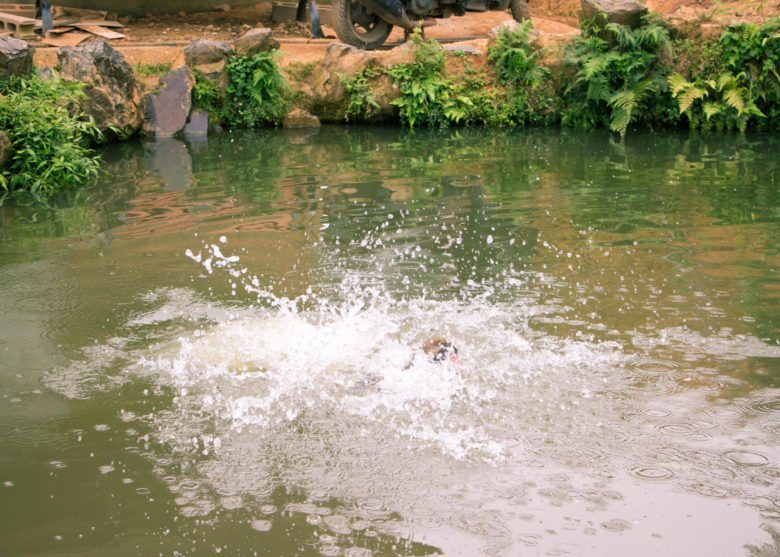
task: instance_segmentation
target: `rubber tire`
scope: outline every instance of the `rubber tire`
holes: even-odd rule
[[[510,4],[509,6],[513,17],[516,21],[521,22],[530,19],[530,13],[527,0],[510,0]]]
[[[370,32],[364,35],[356,33],[352,20],[351,11],[351,7],[354,0],[332,0],[331,8],[333,17],[333,27],[339,39],[343,42],[350,45],[367,50],[374,50],[384,43],[392,31],[393,25],[385,21],[380,19],[376,27]]]

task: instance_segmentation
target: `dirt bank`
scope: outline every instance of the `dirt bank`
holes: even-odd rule
[[[194,13],[181,12],[177,14],[135,18],[131,17],[121,19],[126,27],[121,31],[127,38],[115,43],[136,44],[153,44],[191,41],[198,38],[206,38],[225,41],[234,39],[254,27],[273,27],[275,37],[310,38],[307,26],[292,22],[274,26],[271,16],[271,2],[264,2],[247,8]],[[761,22],[767,19],[780,16],[780,0],[646,0],[650,9],[667,17],[687,21],[711,22],[723,24],[737,20],[742,21]],[[570,32],[562,28],[555,29],[551,22],[557,22],[569,26],[577,26],[581,0],[530,0],[529,5],[537,27],[542,32]],[[471,13],[464,17],[454,17],[447,20],[439,20],[439,26],[429,31],[431,37],[465,37],[483,33],[508,15],[488,11],[488,13]],[[332,34],[331,30],[326,29],[326,34]],[[393,38],[397,39],[400,33],[396,33]]]

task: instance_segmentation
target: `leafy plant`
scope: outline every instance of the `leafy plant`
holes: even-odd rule
[[[718,40],[700,45],[698,49],[688,48],[696,55],[689,65],[669,78],[673,96],[678,100],[679,112],[685,115],[693,128],[738,130],[743,131],[750,126],[776,128],[780,114],[780,20],[773,20],[764,25],[746,24],[732,25],[723,32]]]
[[[575,39],[570,57],[576,69],[576,76],[573,84],[566,92],[569,109],[563,116],[564,123],[579,125],[588,127],[605,124],[624,137],[630,123],[643,120],[649,122],[666,120],[664,96],[669,97],[667,78],[670,71],[671,44],[667,30],[654,20],[645,19],[644,24],[635,30],[615,23],[606,24],[603,31],[594,23],[585,26],[582,36]]]
[[[11,142],[11,155],[6,167],[1,172],[0,188],[7,191],[24,190],[31,192],[34,198],[44,201],[59,191],[72,189],[94,180],[98,175],[99,163],[89,145],[103,137],[91,119],[77,113],[78,102],[83,94],[80,85],[63,80],[56,74],[45,80],[37,75],[25,79],[15,78],[0,83],[0,128],[6,131]]]
[[[534,49],[531,43],[531,36],[532,26],[531,21],[528,20],[518,25],[515,29],[502,28],[494,42],[488,50],[488,61],[494,65],[501,84],[516,86],[521,85],[535,87],[546,77],[547,73],[538,63],[538,51]]]
[[[224,100],[221,95],[216,85],[207,79],[199,72],[194,70],[195,84],[193,88],[192,97],[193,106],[207,112],[215,121],[221,121],[221,116],[224,104]]]
[[[270,124],[279,124],[288,107],[289,88],[284,80],[272,53],[261,52],[251,57],[233,57],[226,66],[230,83],[227,88],[227,96],[222,113],[223,120],[228,126],[250,128]]]
[[[261,52],[251,57],[233,57],[226,65],[229,84],[223,92],[220,86],[196,71],[192,105],[209,113],[213,120],[229,127],[253,128],[278,124],[286,113],[291,102],[292,94],[277,64],[273,53]]]
[[[379,107],[371,85],[372,80],[384,72],[373,68],[366,68],[350,77],[343,75],[339,76],[341,81],[344,86],[348,96],[349,100],[345,113],[345,117],[348,122],[350,118],[366,120],[371,118]]]
[[[531,43],[532,26],[530,21],[525,21],[513,29],[502,29],[488,51],[488,61],[494,65],[499,83],[506,88],[500,92],[501,99],[497,99],[500,107],[500,125],[528,125],[557,123],[558,119],[554,100],[557,95],[550,77],[550,71],[539,63],[539,51]],[[486,112],[485,122],[490,124],[495,121],[490,116],[490,112]]]
[[[679,102],[680,113],[686,116],[692,128],[738,129],[741,133],[745,131],[751,118],[764,118],[765,116],[753,101],[752,86],[744,71],[736,75],[726,72],[715,79],[688,81],[680,74],[674,73],[669,78],[672,94]]]
[[[457,123],[465,119],[473,105],[472,99],[464,93],[462,86],[455,85],[444,73],[445,56],[443,48],[435,41],[423,41],[418,34],[413,37],[416,47],[413,61],[409,63],[399,64],[389,69],[388,74],[395,79],[399,86],[401,95],[391,103],[399,109],[399,114],[402,122],[412,127],[423,125],[434,127],[446,127],[453,123]]]

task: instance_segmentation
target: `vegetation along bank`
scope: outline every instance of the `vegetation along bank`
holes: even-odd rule
[[[59,191],[72,190],[95,179],[99,170],[94,148],[102,142],[122,140],[138,133],[160,136],[207,133],[218,128],[251,128],[263,126],[309,127],[324,122],[396,122],[408,127],[491,126],[513,127],[534,126],[609,127],[620,139],[633,129],[685,128],[717,132],[743,132],[749,129],[776,130],[780,125],[780,20],[728,26],[718,35],[705,39],[695,31],[685,34],[670,29],[661,18],[647,13],[633,27],[613,21],[605,13],[582,22],[582,34],[564,44],[543,45],[529,23],[506,22],[492,31],[489,38],[447,45],[416,38],[391,50],[365,52],[334,41],[321,62],[279,65],[278,43],[267,29],[254,29],[231,44],[205,40],[195,41],[184,50],[185,65],[172,71],[168,65],[132,68],[116,50],[101,42],[59,49],[57,70],[40,72],[31,69],[32,52],[23,41],[3,37],[0,52],[6,59],[0,72],[0,189],[8,194],[22,191],[37,200],[46,200]]]

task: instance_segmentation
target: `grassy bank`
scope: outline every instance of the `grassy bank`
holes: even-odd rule
[[[547,53],[534,46],[530,22],[502,32],[492,41],[486,57],[476,57],[464,52],[447,52],[436,42],[419,40],[412,61],[388,67],[374,65],[340,79],[348,95],[343,105],[343,122],[375,121],[381,111],[382,119],[411,127],[446,127],[454,125],[608,127],[622,137],[632,129],[683,128],[720,131],[771,130],[780,127],[780,19],[762,25],[744,24],[730,26],[715,40],[674,38],[662,20],[650,16],[637,30],[618,25],[586,24],[581,35],[565,47],[561,59],[550,65]],[[194,104],[208,110],[216,120],[226,127],[248,127],[279,124],[288,106],[305,105],[305,93],[295,86],[309,79],[290,78],[291,88],[280,78],[283,74],[269,53],[250,59],[233,59],[228,68],[231,85],[223,95],[203,79],[198,79]],[[388,77],[396,90],[389,114],[376,100],[387,95]]]

